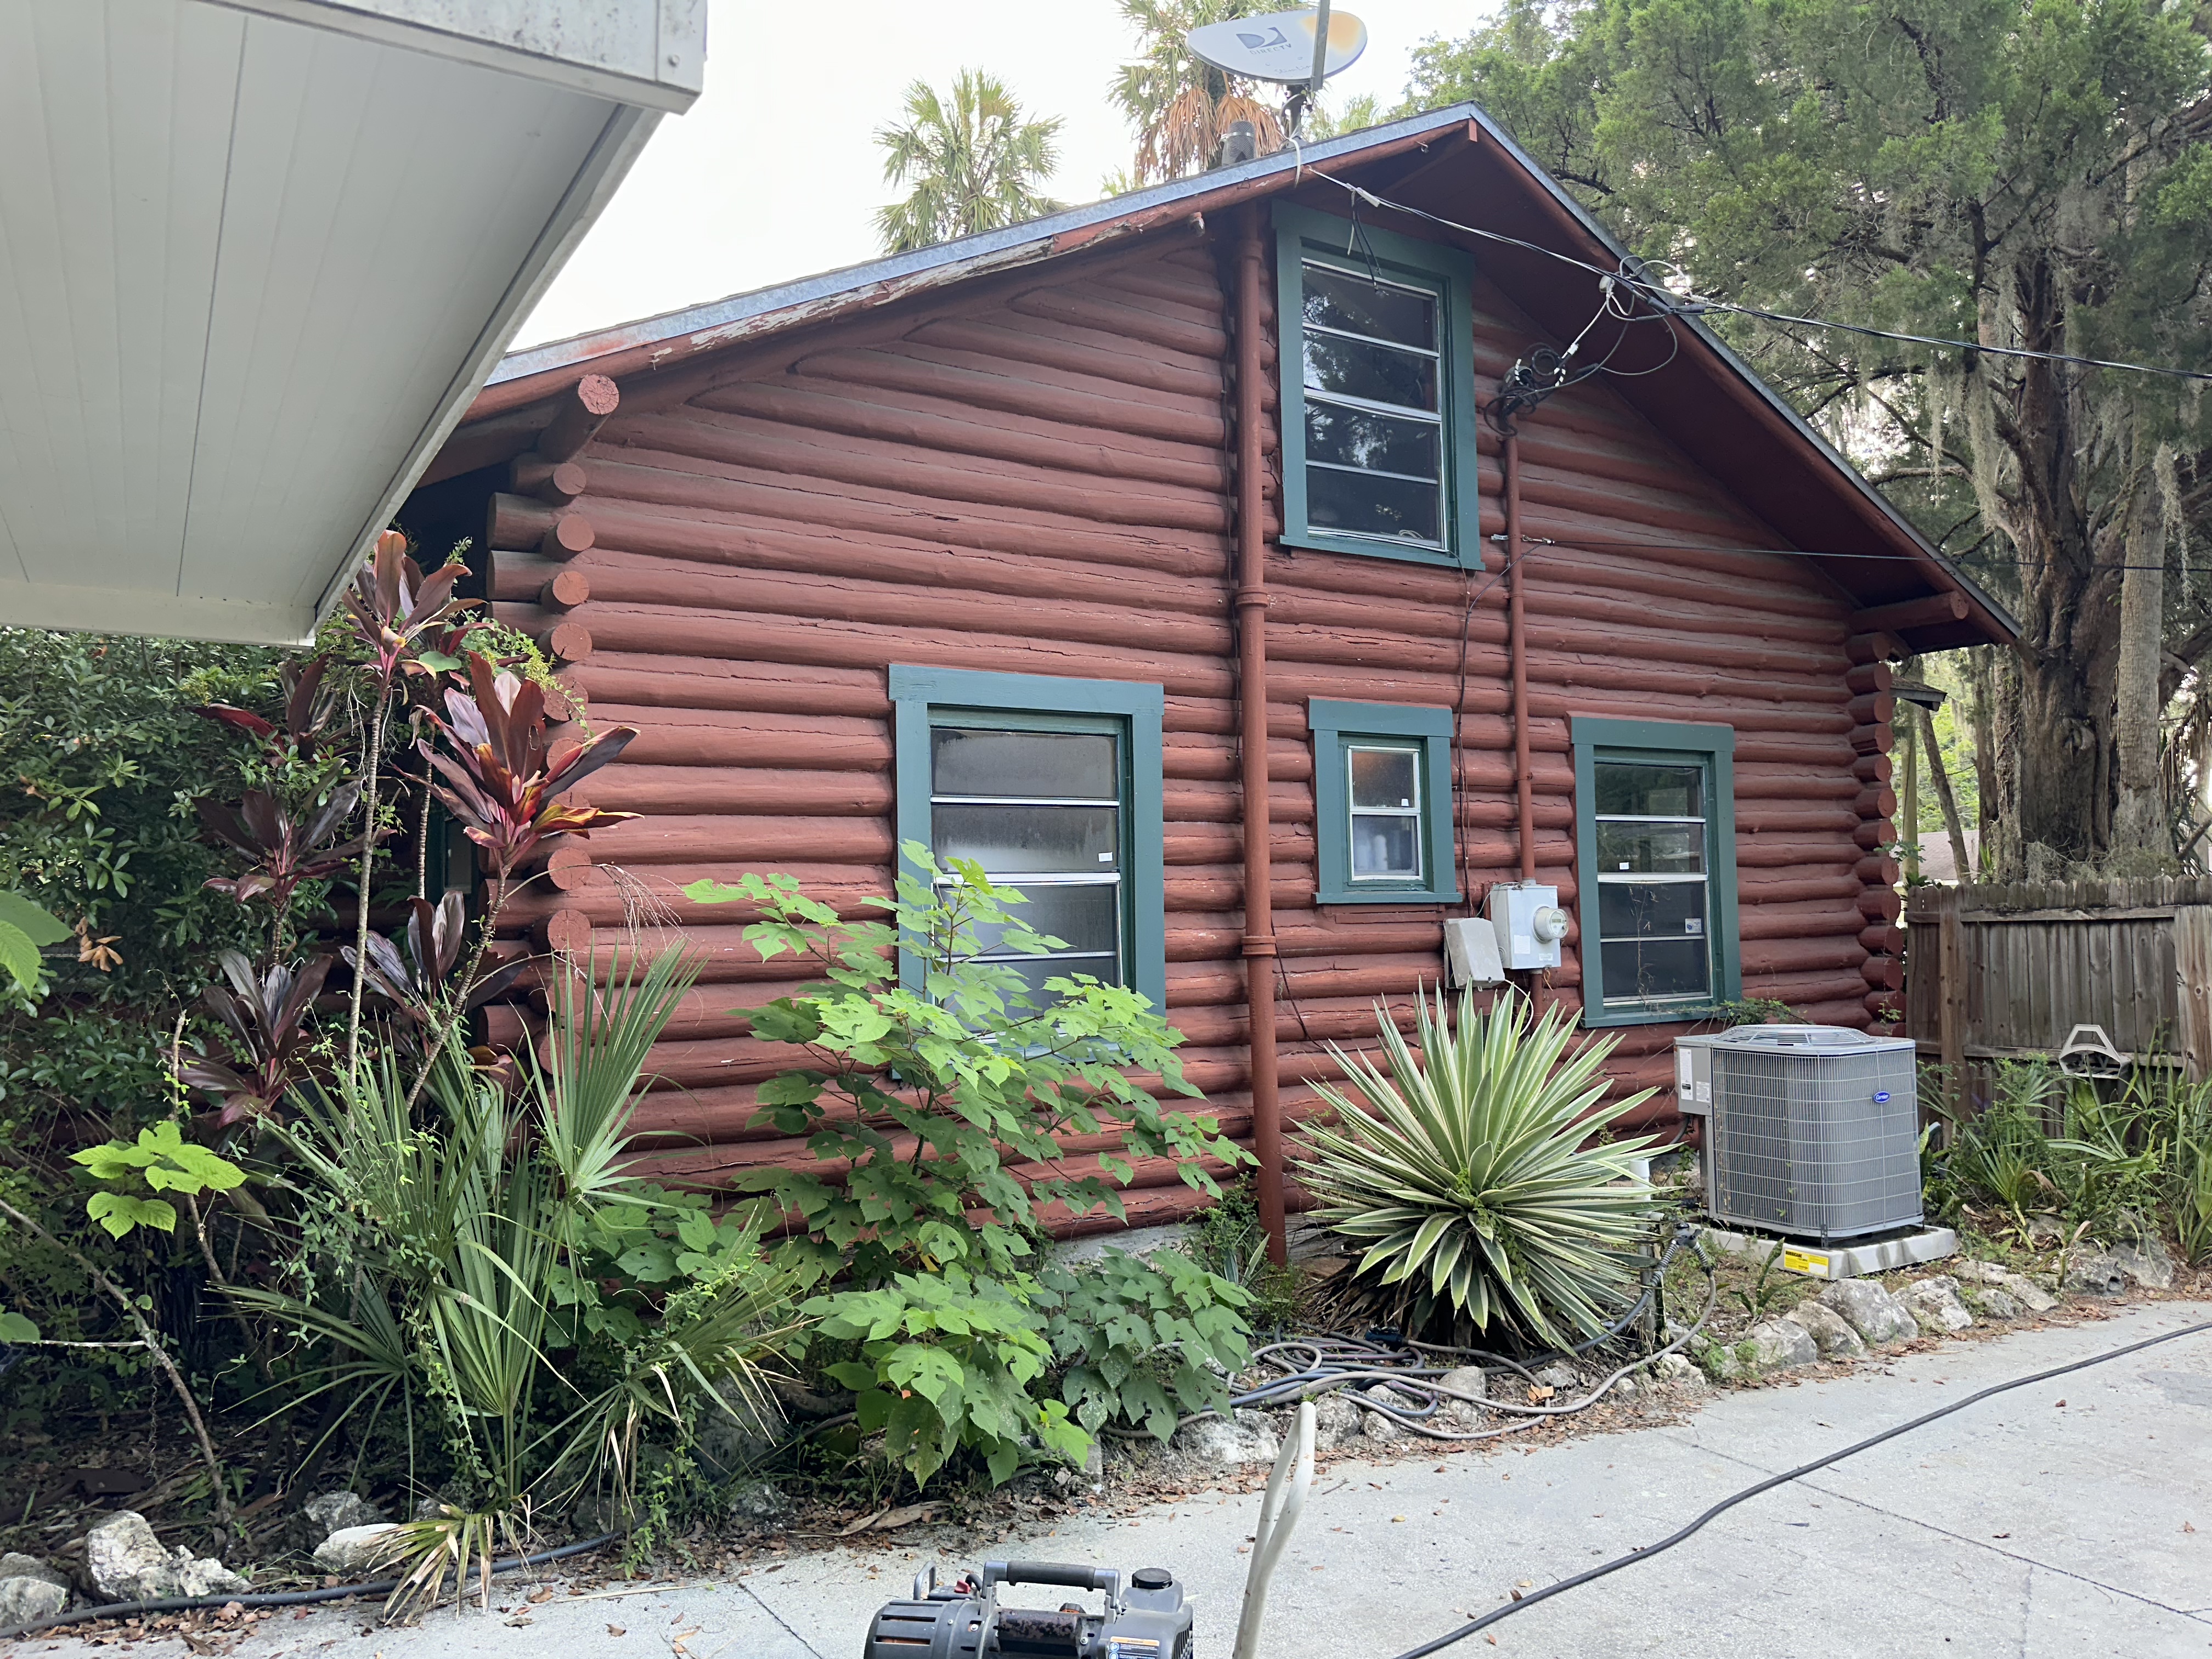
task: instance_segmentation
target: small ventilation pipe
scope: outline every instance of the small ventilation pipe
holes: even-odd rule
[[[1233,604],[1237,624],[1243,820],[1244,924],[1241,946],[1247,981],[1249,1067],[1261,1214],[1271,1259],[1279,1265],[1287,1261],[1283,1152],[1279,1109],[1274,996],[1277,947],[1272,909],[1266,613],[1262,320],[1263,208],[1255,205],[1241,216],[1236,257],[1235,408],[1237,444],[1236,484],[1237,561]]]

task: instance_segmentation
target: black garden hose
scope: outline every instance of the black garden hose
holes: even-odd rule
[[[389,1595],[403,1581],[395,1578],[294,1591],[162,1598],[83,1608],[0,1632],[0,1642],[55,1628],[104,1620],[139,1617],[150,1614],[237,1607],[244,1610],[301,1606],[356,1598]],[[495,1573],[560,1560],[599,1548],[625,1535],[619,1532],[611,1532],[551,1550],[497,1559],[490,1569]]]

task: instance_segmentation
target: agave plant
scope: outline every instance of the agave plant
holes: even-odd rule
[[[1651,1138],[1604,1139],[1607,1128],[1650,1095],[1648,1090],[1607,1106],[1601,1066],[1613,1043],[1595,1039],[1570,1052],[1574,1030],[1555,1007],[1534,1018],[1524,998],[1505,998],[1486,1015],[1465,994],[1452,1024],[1441,991],[1419,1003],[1416,1050],[1378,1006],[1384,1064],[1331,1048],[1349,1080],[1348,1090],[1316,1083],[1337,1121],[1310,1125],[1301,1178],[1323,1202],[1319,1215],[1339,1234],[1368,1243],[1358,1274],[1397,1293],[1416,1324],[1444,1310],[1479,1331],[1501,1325],[1547,1345],[1599,1334],[1632,1298],[1655,1222],[1652,1189],[1633,1166]]]

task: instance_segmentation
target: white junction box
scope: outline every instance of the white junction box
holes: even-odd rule
[[[1506,981],[1496,929],[1486,918],[1469,917],[1449,919],[1444,925],[1446,980],[1449,988],[1496,986]]]
[[[1561,943],[1568,929],[1568,917],[1559,907],[1556,885],[1531,883],[1498,883],[1489,888],[1487,905],[1503,968],[1511,971],[1559,968],[1561,961]]]

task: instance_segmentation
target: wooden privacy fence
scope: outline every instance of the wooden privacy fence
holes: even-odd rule
[[[2099,1025],[2124,1059],[2140,1063],[2179,1065],[2198,1083],[2212,1074],[2212,878],[2170,878],[2140,880],[1922,887],[1911,892],[1907,909],[1906,1028],[1923,1056],[1949,1066],[1957,1091],[1971,1062],[2057,1055],[2076,1025]]]

